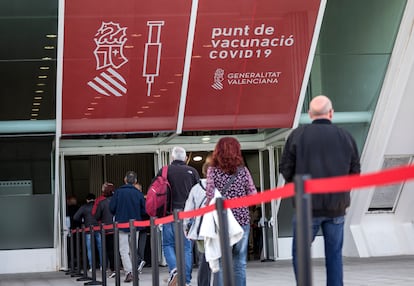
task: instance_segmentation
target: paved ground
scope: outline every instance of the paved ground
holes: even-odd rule
[[[344,285],[373,286],[392,285],[405,286],[414,286],[414,256],[395,256],[391,257],[369,258],[344,258]],[[247,271],[247,286],[275,285],[290,286],[295,284],[290,260],[281,260],[273,262],[262,262],[258,261],[248,262]],[[6,274],[0,275],[0,286],[46,286],[50,285],[59,286],[75,286],[84,285],[85,281],[76,281],[76,277],[71,277],[63,272],[49,272],[47,273],[13,274]],[[314,259],[312,271],[313,279],[313,286],[326,285],[323,259]],[[152,283],[151,268],[144,268],[142,275],[140,275],[139,286],[150,286]],[[167,271],[166,267],[160,267],[160,286],[166,286]],[[114,279],[107,279],[107,286],[115,285]],[[195,279],[197,274],[195,269],[193,275],[193,286],[196,286]],[[100,271],[97,275],[97,280],[102,282]],[[132,283],[125,283],[121,282],[121,285],[132,285]]]

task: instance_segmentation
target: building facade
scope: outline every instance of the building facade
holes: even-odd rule
[[[263,13],[254,26],[234,25],[234,31],[210,24],[206,17],[211,8],[201,0],[168,8],[168,12],[153,12],[156,7],[142,4],[142,10],[153,17],[145,24],[145,35],[125,31],[132,43],[142,43],[143,55],[135,52],[132,44],[103,71],[97,66],[105,66],[105,53],[117,51],[113,45],[102,53],[101,25],[88,30],[85,23],[99,17],[98,23],[113,23],[112,29],[116,28],[115,19],[110,19],[97,7],[85,7],[83,14],[67,1],[47,0],[32,2],[23,0],[16,4],[0,3],[0,30],[9,43],[0,47],[1,86],[0,143],[0,273],[52,271],[67,268],[66,249],[66,196],[76,195],[80,204],[89,192],[99,194],[102,182],[111,181],[120,186],[125,170],[136,169],[144,187],[148,185],[158,168],[167,163],[170,147],[177,145],[186,147],[191,161],[196,155],[206,156],[221,136],[236,136],[241,143],[245,159],[259,190],[264,191],[283,184],[277,173],[279,157],[290,129],[308,122],[306,113],[309,101],[314,95],[325,94],[333,100],[335,111],[334,122],[349,130],[356,139],[361,153],[362,171],[368,173],[395,166],[412,163],[414,154],[414,135],[407,130],[413,120],[414,92],[414,0],[315,1],[300,8],[303,1],[273,1],[281,6],[258,7],[256,14]],[[412,182],[403,182],[397,185],[352,192],[352,205],[347,213],[344,255],[361,257],[414,254],[412,204],[414,200],[414,186]],[[281,200],[262,205],[262,216],[272,223],[264,230],[264,256],[273,259],[291,259],[291,217],[293,210],[289,201]],[[250,64],[249,48],[239,49],[237,56],[225,45],[241,45],[242,41],[252,40],[249,33],[254,33],[264,46],[269,45],[267,58],[260,58]],[[282,34],[278,34],[265,19],[283,18],[281,9],[288,15]],[[224,70],[226,81],[221,82],[217,67],[203,64],[204,51],[211,62],[230,63]],[[251,17],[250,7],[223,5],[223,13],[234,11]],[[130,6],[118,19],[142,17],[137,6]],[[323,257],[323,238],[317,238],[312,249],[315,257]],[[187,28],[177,32],[176,38],[168,38],[170,21]],[[199,97],[204,83],[220,93],[223,84],[227,91],[222,94],[204,93]],[[129,98],[136,92],[142,93],[146,104],[133,98],[122,103],[114,100]],[[169,70],[153,61],[154,57],[167,58]],[[76,37],[90,37],[90,47],[80,45]],[[281,46],[290,36],[290,30],[296,41],[294,45]],[[108,89],[103,83],[106,79],[109,83],[117,81],[116,89]],[[251,73],[255,66],[260,66],[269,73]],[[205,35],[200,23],[210,27],[211,34]],[[140,82],[136,83],[130,76],[140,72]],[[176,18],[177,9],[183,9],[185,16]],[[228,74],[244,65],[248,66],[241,72]],[[125,59],[137,66],[126,69]],[[257,96],[253,98],[237,90],[247,91]],[[110,102],[102,110],[102,97]],[[112,7],[114,1],[106,1],[104,6]],[[91,94],[101,96],[95,100],[87,97]],[[164,77],[169,72],[177,81]],[[200,163],[188,161],[199,169]],[[149,110],[156,116],[145,117]],[[285,64],[276,53],[287,59]],[[92,29],[92,37],[85,34]],[[202,37],[210,40],[205,45]]]

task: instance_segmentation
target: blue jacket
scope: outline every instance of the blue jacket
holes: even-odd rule
[[[121,223],[129,222],[129,220],[133,219],[138,221],[142,220],[142,216],[146,214],[145,207],[145,199],[142,193],[131,184],[125,184],[116,190],[110,201],[109,206],[110,210],[114,216],[116,222]],[[129,232],[129,228],[127,229],[120,229],[124,231]]]

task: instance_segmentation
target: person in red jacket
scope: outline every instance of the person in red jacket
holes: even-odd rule
[[[97,199],[96,197],[94,204],[92,208],[92,215],[95,215],[98,205],[100,202],[106,199],[105,195],[104,195],[106,184],[107,184],[109,183],[104,183],[101,188],[102,193],[101,194]]]

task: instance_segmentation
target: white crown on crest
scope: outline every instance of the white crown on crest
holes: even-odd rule
[[[122,28],[119,24],[120,23],[115,23],[111,21],[112,22],[102,22],[101,26],[98,30],[98,31],[95,35],[95,41],[97,45],[123,45],[127,39],[126,38],[126,27]]]

